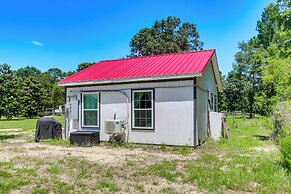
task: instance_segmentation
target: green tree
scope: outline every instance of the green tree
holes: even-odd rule
[[[38,84],[39,83],[42,90],[42,97],[43,105],[45,109],[52,108],[53,108],[53,97],[52,99],[53,86],[56,82],[55,78],[49,75],[49,73],[45,72],[44,72],[39,75],[35,77],[35,78]]]
[[[64,78],[65,77],[65,73],[61,70],[58,68],[51,68],[46,72],[52,79],[53,77],[54,82],[56,82]]]
[[[274,27],[272,37],[268,46],[265,50],[266,56],[266,63],[263,67],[263,77],[262,75],[263,83],[267,86],[272,86],[275,90],[275,97],[276,101],[285,101],[291,99],[291,37],[291,15],[290,13],[291,5],[290,1],[278,1],[277,5],[278,9],[276,13],[276,20],[273,21]]]
[[[43,104],[46,110],[47,108],[51,108],[56,109],[59,105],[63,105],[64,103],[64,89],[61,87],[57,85],[57,82],[65,76],[65,73],[64,73],[60,70],[56,68],[52,68],[54,69],[49,69],[49,70],[36,77],[38,83],[40,83],[42,89],[43,95]]]
[[[21,95],[20,101],[23,107],[22,110],[22,115],[26,117],[32,118],[36,116],[42,116],[44,112],[44,103],[43,88],[36,78],[36,77],[31,75],[31,76],[25,78],[22,84]]]
[[[4,100],[6,89],[4,86],[4,84],[6,80],[5,76],[6,77],[9,74],[13,72],[10,70],[10,66],[7,64],[2,64],[4,65],[0,65],[0,119],[4,114],[5,108],[5,104]]]
[[[2,115],[3,117],[4,115],[7,119],[11,119],[14,116],[18,116],[21,105],[19,102],[19,82],[17,78],[14,74],[9,65],[5,64],[1,65],[0,66],[0,119]]]
[[[245,92],[244,78],[242,74],[233,70],[229,72],[226,78],[226,83],[224,83],[224,90],[225,100],[226,98],[225,106],[226,110],[231,112],[236,111],[245,111],[248,109],[248,105],[246,95],[245,96],[246,90]]]
[[[45,108],[51,108],[56,109],[59,105],[63,105],[64,103],[64,89],[61,87],[57,85],[57,82],[64,78],[66,75],[66,73],[62,72],[60,69],[56,68],[52,68],[47,71],[48,72],[42,73],[42,74],[40,78],[42,86],[43,86],[44,94],[44,104]]]
[[[269,114],[277,102],[287,100],[291,98],[291,57],[291,43],[290,39],[291,35],[290,7],[291,3],[287,0],[279,0],[275,3],[269,4],[264,10],[260,19],[257,23],[257,28],[258,34],[253,38],[245,42],[239,44],[239,50],[235,57],[235,62],[233,69],[232,78],[239,78],[244,85],[242,89],[238,83],[233,84],[233,79],[228,79],[228,90],[225,92],[229,92],[236,87],[243,91],[244,98],[236,98],[238,104],[247,103],[250,113],[254,111],[263,114]],[[229,98],[227,104],[231,105],[234,99]]]
[[[22,78],[26,78],[32,75],[37,76],[41,74],[41,71],[35,67],[31,66],[30,68],[30,66],[26,66],[26,67],[18,69],[16,72],[16,76]]]
[[[12,119],[12,117],[15,117],[19,115],[21,108],[22,107],[20,102],[19,101],[19,91],[20,85],[19,80],[13,73],[10,78],[6,80],[6,83],[4,84],[4,88],[6,88],[5,96],[3,100],[3,101],[5,105],[4,108],[5,106],[4,116],[8,119]]]
[[[134,35],[130,42],[131,52],[130,56],[144,56],[160,54],[167,53],[174,53],[178,52],[198,50],[202,50],[203,43],[199,39],[199,35],[196,29],[196,25],[186,22],[181,24],[180,18],[168,16],[166,20],[164,19],[159,21],[155,21],[154,25],[150,28],[145,28],[141,29],[138,33]]]
[[[89,67],[95,63],[86,62],[82,62],[84,63],[79,64],[77,68],[77,72],[78,72],[88,67]]]
[[[52,91],[52,101],[53,107],[55,110],[58,106],[63,105],[64,105],[65,101],[64,92],[64,88],[57,85],[57,84],[56,82],[53,86]]]
[[[281,23],[277,20],[279,19],[277,15],[279,11],[279,5],[277,4],[271,3],[265,8],[261,16],[261,18],[257,23],[257,28],[258,34],[257,36],[260,44],[263,48],[267,48],[272,41],[274,36],[274,32],[278,24],[278,22]]]
[[[272,44],[274,40],[278,37],[278,31],[285,32],[290,32],[291,24],[290,16],[291,16],[290,10],[291,6],[290,0],[279,0],[275,3],[271,3],[266,7],[262,13],[261,18],[257,23],[257,28],[258,34],[257,36],[261,47],[265,49]],[[290,36],[287,38],[290,39]]]
[[[226,97],[225,93],[226,94],[223,90],[223,92],[218,93],[219,107],[219,111],[227,111],[227,102],[228,102],[226,98]],[[227,83],[226,76],[222,74],[223,73],[219,71],[222,85],[223,89],[225,90],[227,86]]]
[[[239,43],[239,47],[240,51],[236,53],[235,58],[235,63],[233,67],[234,71],[240,78],[243,84],[243,88],[244,94],[247,99],[248,106],[250,115],[250,118],[252,118],[254,110],[255,98],[256,95],[259,90],[261,83],[261,64],[262,64],[260,55],[258,54],[257,49],[258,41],[256,37],[255,37],[246,42]]]
[[[69,71],[65,73],[65,77],[67,77],[72,75],[77,72],[74,71]]]
[[[264,62],[262,66],[262,78],[264,90],[263,90],[261,99],[267,99],[266,107],[268,105],[268,112],[271,112],[274,107],[276,107],[276,103],[289,100],[291,99],[291,35],[291,24],[290,15],[291,1],[281,0],[275,4],[271,4],[265,9],[263,13],[268,13],[263,15],[264,20],[270,21],[271,24],[266,26],[272,26],[271,34],[270,32],[268,37],[267,35],[268,44],[262,46],[261,53],[264,59]]]

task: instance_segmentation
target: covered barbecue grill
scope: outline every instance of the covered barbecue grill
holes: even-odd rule
[[[43,139],[47,139],[62,138],[62,126],[60,122],[59,122],[55,119],[51,117],[43,117],[39,118],[36,125],[35,140],[36,141],[42,140]]]

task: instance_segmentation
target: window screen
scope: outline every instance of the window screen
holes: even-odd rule
[[[141,91],[133,91],[133,128],[153,129],[153,91],[151,90],[145,90]]]

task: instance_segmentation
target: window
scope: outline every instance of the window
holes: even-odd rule
[[[84,93],[82,96],[82,126],[85,127],[98,127],[99,125],[99,93]]]
[[[215,108],[214,106],[215,110],[213,111],[218,112],[218,98],[219,97],[215,96],[215,104],[214,102],[215,106],[214,104]]]
[[[210,101],[210,111],[213,111],[214,109],[214,96],[211,92]]]
[[[153,129],[153,90],[135,90],[137,91],[133,91],[133,128],[144,129]]]

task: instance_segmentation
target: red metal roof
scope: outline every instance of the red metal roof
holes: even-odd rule
[[[132,78],[153,77],[173,75],[179,75],[195,73],[202,73],[212,56],[215,52],[215,50],[204,50],[202,51],[189,52],[166,54],[158,55],[141,57],[129,58],[113,60],[109,60],[101,61],[87,68],[68,77],[64,79],[59,82],[60,84],[80,82],[93,81],[97,81],[123,79]]]

